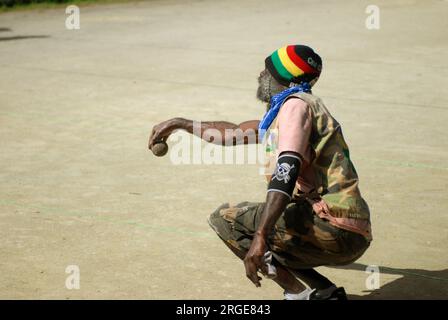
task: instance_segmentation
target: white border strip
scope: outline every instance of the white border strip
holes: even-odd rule
[[[272,192],[270,191],[277,192],[281,193],[289,197],[290,201],[292,199],[291,195],[290,195],[287,193],[281,190],[277,189],[268,189],[267,192]]]

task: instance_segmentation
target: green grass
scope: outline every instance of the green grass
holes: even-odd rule
[[[63,2],[59,2],[48,0],[50,1],[38,2],[34,2],[27,4],[17,4],[13,6],[9,7],[3,6],[0,5],[0,13],[4,12],[19,11],[25,10],[48,9],[65,7],[72,4],[83,6],[95,4],[107,4],[120,3],[139,2],[144,0],[68,0]]]

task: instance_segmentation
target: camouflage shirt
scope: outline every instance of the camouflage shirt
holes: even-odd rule
[[[303,198],[311,202],[316,213],[323,218],[327,219],[333,224],[341,228],[359,233],[371,240],[370,217],[368,205],[362,197],[358,186],[359,182],[358,176],[350,157],[349,150],[343,136],[341,126],[331,115],[323,103],[321,99],[311,94],[303,93],[290,95],[306,102],[306,114],[309,118],[309,132],[303,139],[308,139],[307,152],[301,152],[304,160],[294,193],[294,198]],[[278,155],[282,150],[278,148],[280,135],[278,119],[281,111],[270,127],[264,141],[268,161],[265,166],[274,168]]]

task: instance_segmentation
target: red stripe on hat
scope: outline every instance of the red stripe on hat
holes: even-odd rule
[[[319,73],[318,71],[306,63],[302,58],[297,55],[294,49],[294,47],[295,46],[291,45],[287,47],[287,53],[289,57],[293,62],[296,65],[305,73],[311,73],[316,74],[314,73]]]

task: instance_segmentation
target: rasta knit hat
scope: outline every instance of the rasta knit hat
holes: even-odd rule
[[[303,81],[308,82],[315,80],[317,80],[320,75],[322,68],[322,58],[309,47],[304,45],[288,45],[290,46],[285,46],[277,50],[264,60],[266,67],[274,78],[281,84],[288,87],[291,82],[299,84]]]

